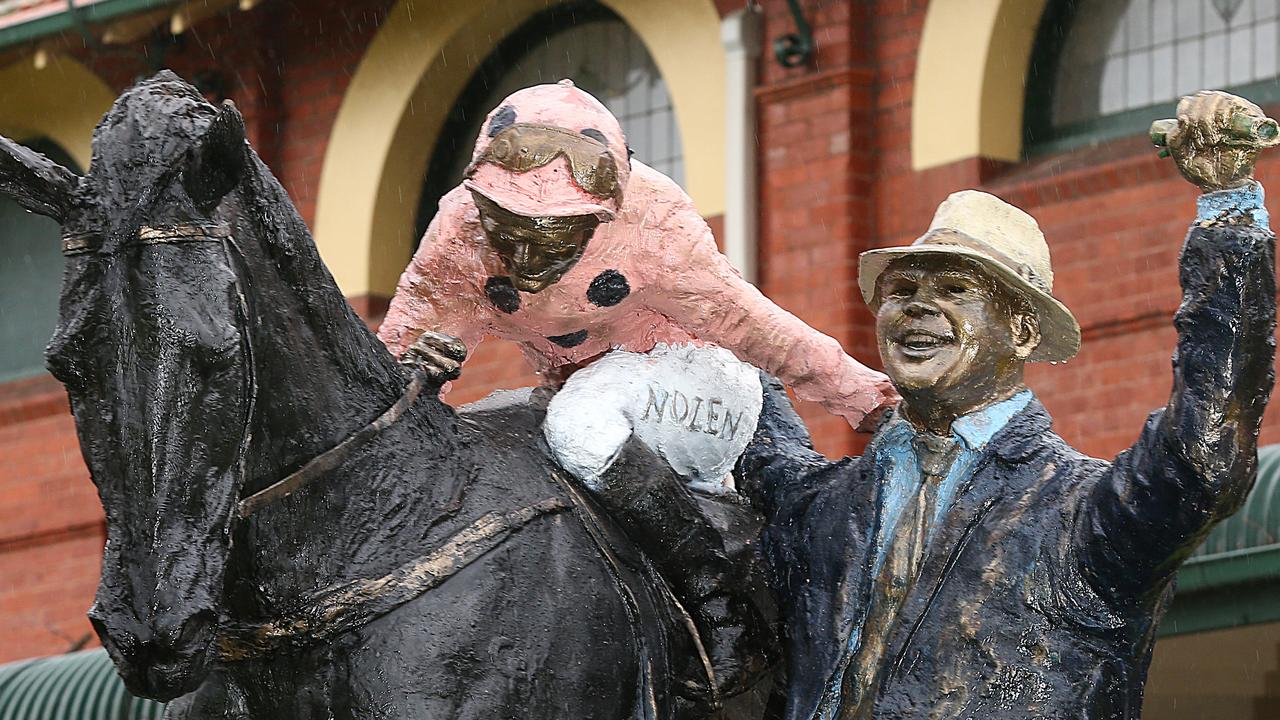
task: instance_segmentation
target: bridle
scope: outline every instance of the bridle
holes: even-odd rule
[[[589,503],[569,481],[553,470],[551,476],[569,498],[551,497],[507,512],[487,512],[452,534],[431,551],[378,578],[360,578],[323,586],[277,617],[254,622],[241,622],[222,617],[216,643],[218,656],[225,662],[243,661],[332,640],[393,611],[438,586],[503,543],[509,536],[540,517],[574,510],[605,561],[619,596],[623,599],[635,634],[637,600],[620,577],[620,562],[610,550]],[[258,389],[250,321],[252,296],[245,291],[248,263],[227,222],[183,223],[165,227],[142,226],[128,246],[219,242],[232,271],[237,302],[237,322],[246,369],[246,409],[237,460],[242,486],[246,473]],[[430,385],[424,373],[416,370],[399,398],[379,416],[326,451],[314,456],[291,474],[236,502],[233,519],[247,522],[256,512],[294,493],[340,467],[354,453],[404,416]],[[717,707],[720,703],[714,671],[691,617],[662,581],[655,584],[669,597],[695,645]],[[64,235],[62,246],[64,255],[80,255],[97,251],[102,245],[97,235]],[[650,678],[654,669],[646,664],[644,674]]]
[[[397,401],[372,422],[349,435],[335,446],[314,457],[288,476],[240,501],[237,506],[238,517],[245,519],[263,507],[288,496],[326,473],[339,467],[352,453],[399,419],[418,399],[424,384],[424,374],[415,373],[413,378]]]
[[[247,376],[247,405],[238,461],[244,473],[257,394],[252,333],[246,322],[250,316],[250,297],[244,288],[246,281],[242,269],[248,266],[243,253],[235,241],[229,224],[225,222],[197,222],[166,226],[141,226],[135,238],[121,246],[126,247],[196,243],[220,243],[234,276],[237,302],[237,329],[241,338]],[[356,450],[399,419],[418,399],[426,382],[423,373],[415,373],[396,402],[370,423],[352,433],[333,447],[313,457],[288,476],[240,500],[236,506],[236,515],[243,520],[258,510],[297,491],[330,470],[335,469]],[[65,257],[83,255],[99,251],[102,246],[101,235],[96,232],[62,236],[62,251]]]
[[[340,582],[316,590],[290,611],[267,621],[244,623],[223,618],[216,648],[224,661],[243,660],[267,654],[284,647],[299,647],[330,640],[392,611],[437,586],[502,543],[510,535],[537,518],[570,509],[573,503],[560,498],[550,498],[506,512],[488,512],[454,533],[434,550],[405,564],[385,576]],[[242,481],[248,474],[247,464],[258,391],[250,320],[252,297],[246,290],[248,264],[227,222],[194,222],[161,227],[145,226],[118,247],[203,243],[219,243],[235,278],[236,318],[246,370],[246,406],[236,462]],[[424,373],[416,370],[399,398],[379,416],[332,447],[313,457],[289,475],[236,502],[233,520],[247,521],[254,513],[294,493],[340,467],[354,453],[404,416],[430,385]],[[99,233],[64,235],[61,248],[66,257],[100,252],[103,242]]]

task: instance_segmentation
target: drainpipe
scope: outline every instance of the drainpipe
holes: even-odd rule
[[[726,115],[725,138],[726,155],[725,180],[724,251],[729,260],[747,280],[754,283],[757,279],[757,185],[756,168],[757,150],[754,90],[756,82],[756,61],[760,53],[761,20],[759,10],[751,2],[746,7],[724,17],[721,22],[721,39],[726,55]]]

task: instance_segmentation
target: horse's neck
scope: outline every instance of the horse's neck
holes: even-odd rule
[[[236,227],[254,236],[237,238],[247,263],[248,287],[243,288],[249,307],[255,386],[254,424],[246,492],[255,492],[336,444],[377,417],[399,398],[408,382],[392,357],[347,303],[320,259],[308,230],[281,187],[260,162],[240,188],[239,200],[231,211]]]
[[[278,183],[262,165],[240,187],[238,201],[227,209],[248,268],[244,269],[255,383],[255,402],[244,497],[267,487],[368,426],[402,397],[409,380],[386,349],[348,305],[319,258],[308,231]],[[403,417],[291,497],[272,504],[238,527],[237,551],[227,577],[232,614],[268,613],[313,589],[412,558],[435,509],[449,504],[434,497],[450,493],[447,479],[464,475],[467,454],[458,451],[454,413],[427,388]]]

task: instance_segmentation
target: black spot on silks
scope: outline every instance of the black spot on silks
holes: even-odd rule
[[[580,131],[581,134],[587,137],[594,139],[607,146],[608,143],[605,135],[599,130],[595,128],[585,128]]]
[[[571,348],[579,345],[587,339],[588,335],[586,329],[575,332],[556,336],[549,336],[547,339],[559,346],[566,348]]]
[[[516,122],[516,112],[514,106],[506,105],[497,110],[493,115],[488,127],[487,133],[489,137],[493,137]]]
[[[630,286],[624,275],[613,269],[609,269],[602,272],[592,280],[586,292],[586,296],[591,303],[601,307],[608,307],[616,305],[628,296],[630,292]]]
[[[489,278],[485,285],[485,292],[489,299],[500,311],[510,314],[515,312],[520,308],[521,302],[517,291],[508,277],[495,276]]]

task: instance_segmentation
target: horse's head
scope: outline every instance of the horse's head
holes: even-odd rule
[[[0,188],[29,210],[61,221],[66,264],[58,327],[46,353],[48,368],[68,389],[84,454],[106,512],[108,531],[100,585],[90,618],[132,692],[166,700],[195,688],[204,677],[216,629],[232,520],[243,476],[243,461],[254,392],[249,343],[244,330],[245,300],[238,285],[232,239],[215,220],[215,208],[240,180],[248,155],[242,119],[232,104],[217,109],[173,73],[163,72],[122,94],[95,132],[90,173],[83,178],[0,137]]]

